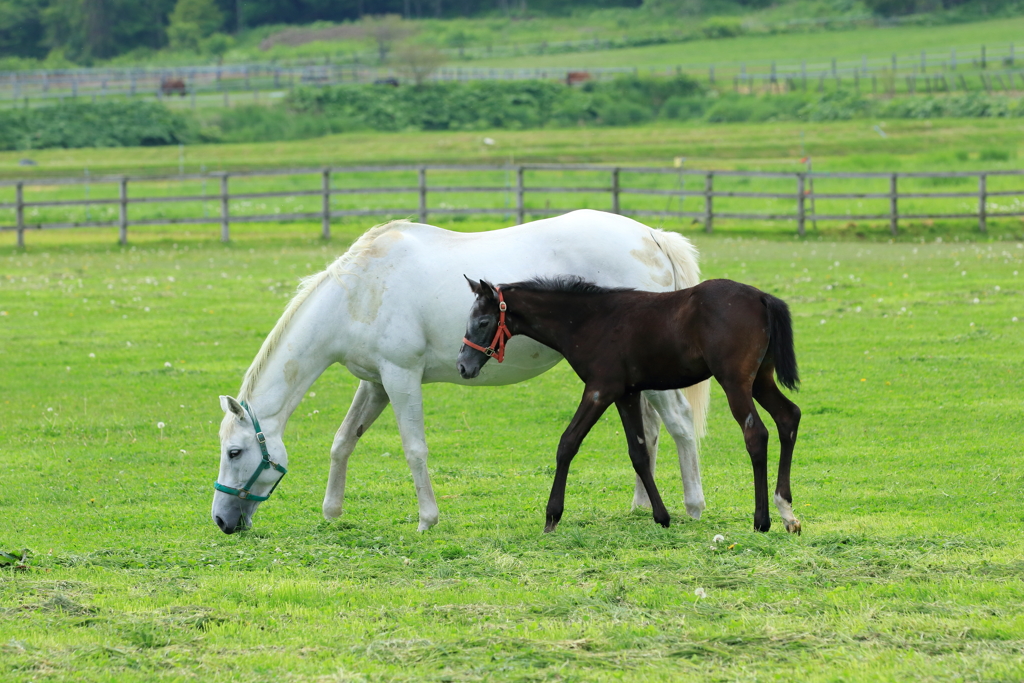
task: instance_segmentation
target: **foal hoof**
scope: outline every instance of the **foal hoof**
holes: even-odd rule
[[[801,535],[801,524],[799,520],[793,520],[792,522],[784,521],[784,524],[786,531],[792,534]]]
[[[654,521],[660,525],[665,528],[669,528],[670,524],[670,518],[667,514],[666,516],[662,518],[654,517]]]
[[[555,531],[557,527],[557,522],[553,522],[555,523],[550,523],[546,524],[544,529],[544,533],[551,533]]]

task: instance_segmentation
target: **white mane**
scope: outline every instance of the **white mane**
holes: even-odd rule
[[[344,254],[331,263],[325,270],[301,279],[295,296],[288,303],[283,313],[264,342],[245,375],[239,394],[239,400],[251,400],[251,392],[255,386],[271,354],[275,350],[290,322],[299,308],[320,285],[331,276],[339,280],[341,275],[345,273],[347,268],[369,249],[373,242],[381,235],[400,225],[409,224],[408,220],[395,220],[372,227],[357,239]]]

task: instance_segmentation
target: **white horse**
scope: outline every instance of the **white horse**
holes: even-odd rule
[[[492,232],[465,234],[402,221],[380,225],[368,231],[323,272],[306,278],[263,344],[243,380],[238,399],[220,396],[225,415],[220,427],[221,460],[211,517],[226,534],[249,526],[256,509],[283,477],[288,458],[282,437],[288,419],[312,384],[331,364],[340,363],[361,380],[351,406],[334,439],[323,513],[328,520],[342,514],[347,462],[358,441],[390,401],[394,409],[405,455],[415,483],[419,507],[419,531],[426,531],[438,521],[438,509],[428,473],[421,384],[446,382],[477,386],[516,384],[545,372],[561,359],[560,354],[523,336],[510,340],[504,364],[489,363],[476,379],[463,380],[456,368],[466,316],[474,300],[462,275],[499,282],[516,281],[531,277],[576,274],[605,286],[630,287],[651,291],[668,291],[692,286],[700,282],[696,250],[684,236],[651,228],[619,215],[584,210]],[[697,451],[709,399],[709,383],[705,382],[683,391],[645,392],[644,422],[653,468],[661,417],[676,443],[688,515],[698,519],[704,506]],[[637,478],[633,506],[651,506],[643,485]]]

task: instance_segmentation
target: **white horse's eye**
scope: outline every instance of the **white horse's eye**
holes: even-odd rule
[[[229,458],[233,458],[232,459],[236,458],[241,455],[242,451],[241,449],[232,449],[228,451]]]

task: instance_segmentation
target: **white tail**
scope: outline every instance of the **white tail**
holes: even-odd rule
[[[700,282],[700,273],[698,252],[689,239],[681,234],[652,229],[652,236],[672,264],[676,290],[692,287]],[[698,443],[706,435],[706,424],[710,398],[710,380],[706,380],[682,390],[691,407],[695,434]]]

